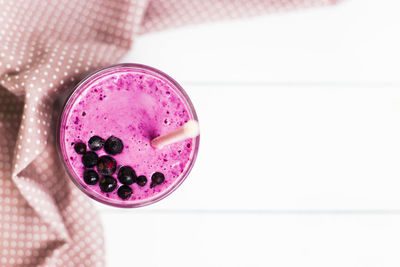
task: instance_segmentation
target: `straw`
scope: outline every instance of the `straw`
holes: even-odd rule
[[[197,121],[193,120],[189,120],[189,121],[179,128],[172,131],[164,135],[157,137],[152,140],[151,139],[151,144],[154,148],[159,149],[163,148],[164,146],[184,140],[189,138],[193,138],[198,136],[199,134],[199,125]]]

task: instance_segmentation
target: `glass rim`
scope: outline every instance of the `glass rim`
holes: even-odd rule
[[[92,193],[92,191],[87,189],[76,179],[74,174],[71,172],[67,162],[66,162],[63,148],[61,144],[61,126],[63,121],[64,113],[72,102],[73,104],[74,97],[81,87],[88,83],[93,78],[107,71],[119,68],[134,68],[140,70],[149,71],[157,77],[167,82],[176,90],[181,94],[189,109],[194,119],[198,121],[197,114],[190,98],[180,84],[167,74],[155,68],[146,65],[134,63],[121,63],[102,68],[88,74],[78,83],[74,86],[64,102],[61,106],[61,110],[58,117],[56,133],[57,152],[67,174],[74,184],[84,193],[91,198],[103,204],[110,206],[121,208],[136,208],[150,205],[163,199],[173,192],[184,182],[191,171],[196,160],[199,148],[200,136],[199,134],[194,140],[194,147],[190,161],[188,166],[180,176],[177,181],[165,190],[150,198],[137,203],[124,203],[123,201],[116,203],[100,197]]]

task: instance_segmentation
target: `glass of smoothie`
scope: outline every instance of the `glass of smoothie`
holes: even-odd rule
[[[64,105],[59,120],[57,135],[58,151],[67,172],[74,183],[91,198],[108,205],[119,207],[130,208],[148,205],[164,198],[176,189],[186,178],[193,166],[198,152],[200,138],[198,133],[175,139],[157,146],[151,142],[180,131],[190,124],[198,121],[195,110],[188,96],[179,84],[165,73],[148,66],[137,64],[120,64],[102,69],[86,77],[76,86]]]

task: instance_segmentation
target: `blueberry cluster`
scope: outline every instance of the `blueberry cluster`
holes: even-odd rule
[[[75,143],[74,148],[77,153],[82,155],[82,162],[85,168],[83,176],[84,182],[89,185],[95,185],[98,183],[102,192],[107,193],[113,192],[117,186],[117,180],[112,175],[116,172],[117,166],[116,160],[112,157],[110,155],[115,155],[121,153],[123,149],[123,142],[119,138],[112,136],[105,140],[98,136],[92,136],[88,142],[89,151],[87,151],[85,143],[81,142]],[[121,199],[129,199],[133,192],[131,187],[129,186],[136,182],[141,188],[147,184],[147,178],[143,175],[137,176],[132,167],[128,166],[123,166],[118,169],[117,178],[122,185],[118,188],[117,193]],[[152,174],[150,187],[152,188],[163,183],[165,179],[164,175],[158,171]],[[103,148],[108,155],[106,155],[99,157],[95,151],[102,149]]]

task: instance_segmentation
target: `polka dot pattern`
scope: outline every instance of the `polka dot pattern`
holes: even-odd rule
[[[74,186],[67,176],[57,155],[55,140],[56,121],[64,98],[69,89],[88,72],[117,62],[130,49],[135,35],[185,24],[212,21],[223,18],[237,18],[269,12],[318,5],[333,4],[335,0],[153,0],[101,0],[18,0],[12,1],[0,0],[0,266],[104,266],[104,248],[101,222],[89,199]]]
[[[267,13],[288,11],[306,7],[333,5],[342,0],[188,0],[173,0],[169,1],[161,0],[153,0],[149,2],[139,30],[140,33],[146,33],[152,31],[157,31],[172,27],[209,22],[225,19],[231,19],[255,16]]]

